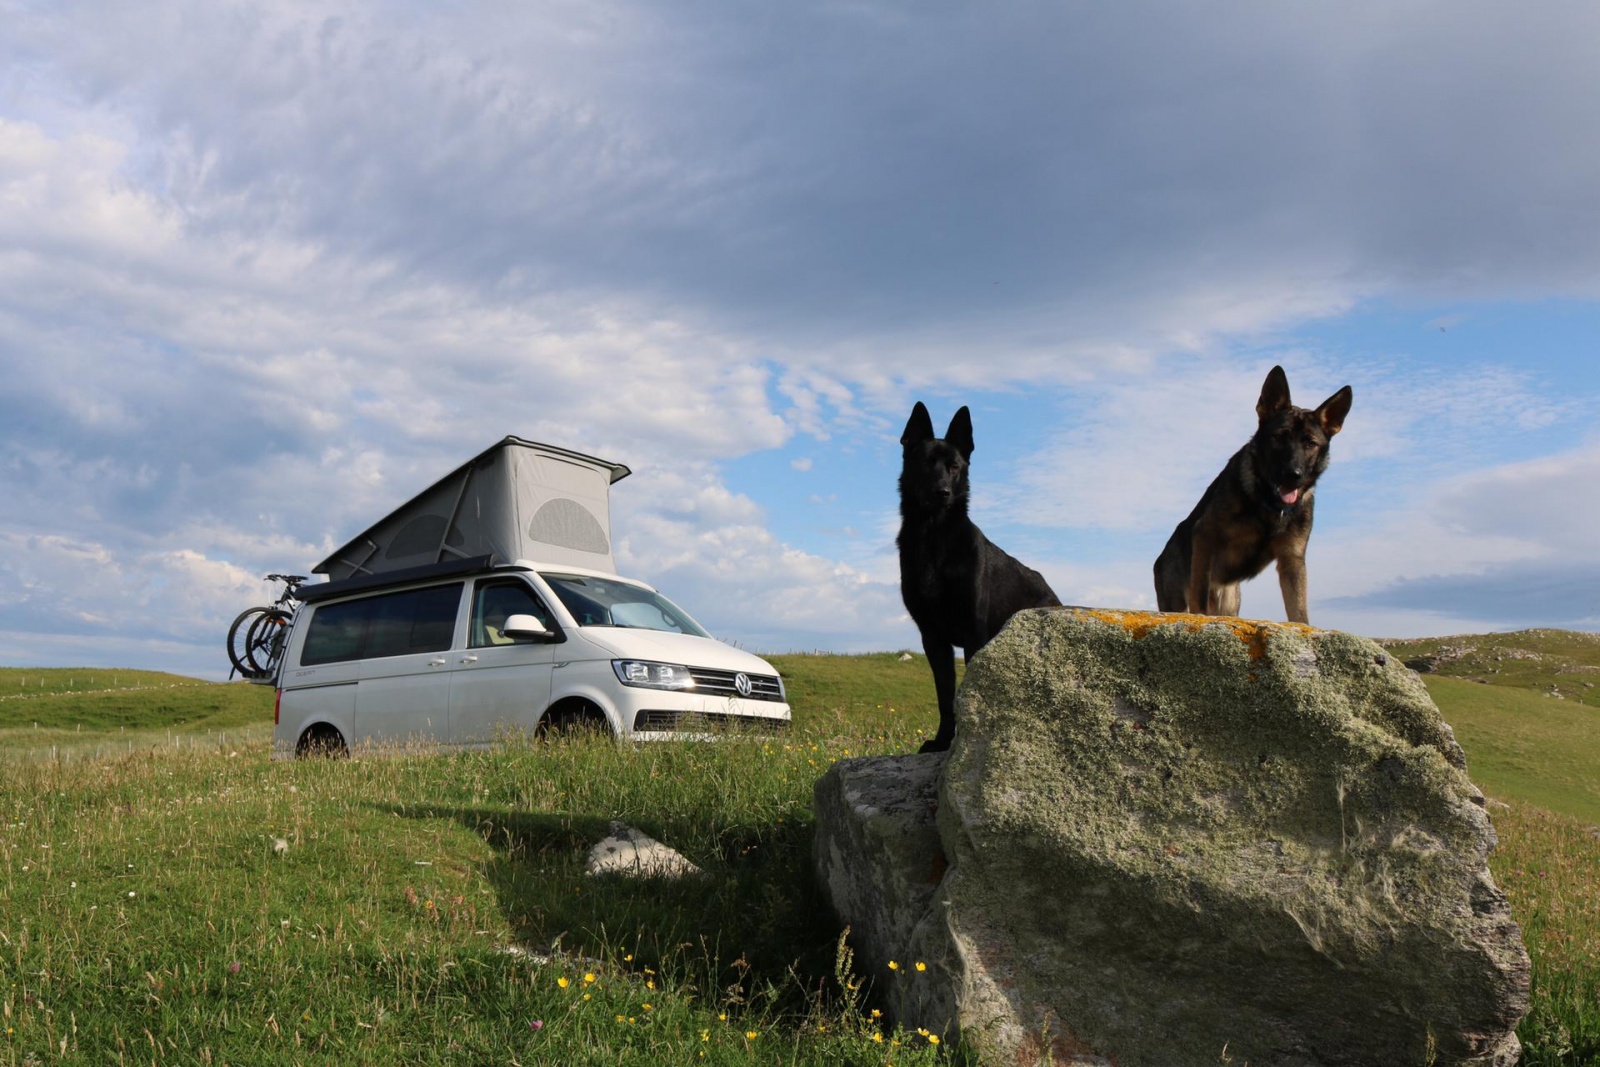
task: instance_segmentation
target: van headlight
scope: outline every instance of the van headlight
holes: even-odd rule
[[[672,690],[694,689],[695,683],[686,665],[638,660],[613,660],[612,664],[619,681],[628,686]]]

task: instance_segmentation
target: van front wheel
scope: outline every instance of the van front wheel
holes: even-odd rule
[[[567,700],[552,706],[541,719],[536,731],[536,736],[547,739],[558,737],[572,737],[585,735],[610,736],[612,732],[609,721],[604,713],[597,705],[585,700]]]

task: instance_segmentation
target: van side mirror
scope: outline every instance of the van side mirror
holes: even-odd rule
[[[535,616],[524,614],[515,614],[508,617],[501,629],[502,633],[513,638],[528,639],[549,639],[554,636]]]

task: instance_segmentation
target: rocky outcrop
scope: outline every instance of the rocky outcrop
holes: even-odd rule
[[[985,1063],[1116,1064],[1120,1067],[1236,1064],[1515,1064],[1519,1051],[1513,1028],[1528,1004],[1528,959],[1517,927],[1485,864],[1495,837],[1480,793],[1468,779],[1463,754],[1416,676],[1372,642],[1345,634],[1231,619],[1065,609],[1022,613],[970,663],[959,697],[957,739],[941,775],[932,757],[847,761],[818,783],[818,869],[889,1012],[905,1025],[962,1035]],[[930,835],[919,777],[939,777],[937,821]],[[913,786],[897,805],[895,781]]]

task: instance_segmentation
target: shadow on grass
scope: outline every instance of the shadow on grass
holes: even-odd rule
[[[811,873],[812,826],[809,822],[759,826],[629,820],[629,825],[681,851],[702,869],[702,874],[678,878],[588,877],[584,872],[588,850],[610,833],[611,818],[577,813],[526,813],[501,809],[405,806],[393,812],[412,819],[451,819],[480,836],[496,853],[483,870],[517,939],[535,951],[557,946],[563,952],[617,961],[632,957],[627,966],[660,972],[676,983],[696,983],[704,995],[732,1004],[754,995],[773,999],[778,1007],[794,1011],[833,990],[837,924]]]

